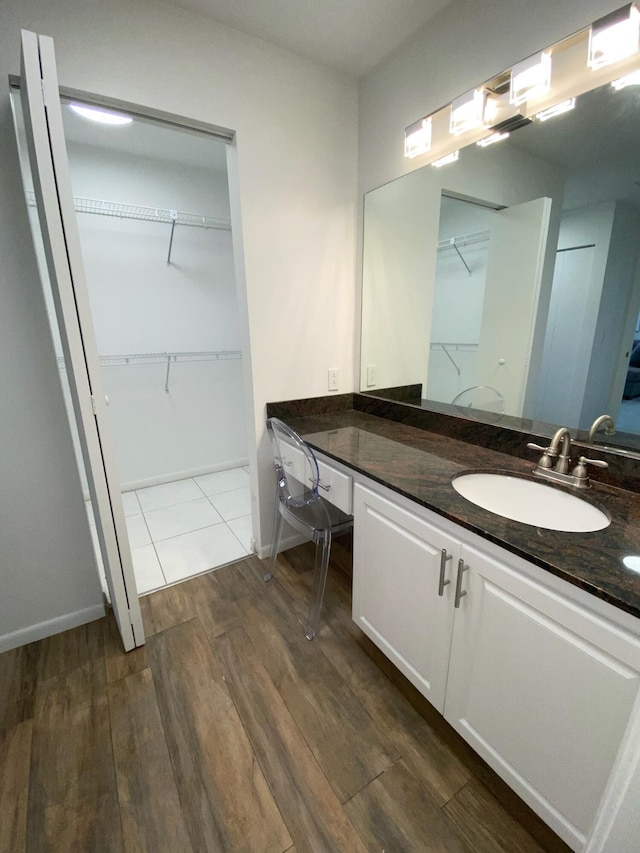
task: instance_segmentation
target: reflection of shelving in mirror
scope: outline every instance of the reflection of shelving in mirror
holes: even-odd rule
[[[460,249],[482,243],[486,243],[489,239],[490,231],[488,229],[467,234],[458,235],[444,239],[438,241],[438,252],[449,250],[454,250],[470,276],[473,271]]]

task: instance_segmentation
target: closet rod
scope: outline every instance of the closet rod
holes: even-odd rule
[[[77,212],[160,223],[219,230],[231,231],[231,221],[227,219],[198,214],[188,213],[169,209],[148,207],[80,197],[74,196],[74,207]],[[34,208],[36,204],[34,191],[28,189],[26,193],[28,205]]]

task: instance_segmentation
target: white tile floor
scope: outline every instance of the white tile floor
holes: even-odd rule
[[[123,493],[123,501],[138,592],[142,594],[247,556],[251,551],[251,520],[249,476],[247,468],[237,468]]]

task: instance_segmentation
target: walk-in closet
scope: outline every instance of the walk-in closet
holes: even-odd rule
[[[243,339],[236,288],[227,171],[227,145],[213,136],[138,118],[116,124],[98,123],[63,101],[62,110],[73,196],[94,330],[115,453],[137,590],[141,594],[243,557],[250,553],[252,540],[243,359]],[[100,570],[102,563],[91,502],[86,501]],[[66,367],[60,342],[53,332],[64,387]],[[35,208],[34,193],[27,188],[28,203]]]

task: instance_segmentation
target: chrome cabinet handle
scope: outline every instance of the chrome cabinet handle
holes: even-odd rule
[[[467,594],[467,590],[462,590],[462,583],[463,573],[469,569],[469,566],[465,565],[464,560],[459,558],[458,565],[454,603],[454,608],[459,608],[461,598]]]
[[[445,548],[441,549],[440,568],[438,592],[439,597],[444,595],[444,587],[451,583],[450,579],[445,579],[445,570],[447,562],[452,559],[452,554],[447,555],[447,552]]]
[[[323,485],[319,480],[317,484],[320,489],[322,489],[327,492],[331,490],[331,484],[327,485]],[[309,478],[308,482],[312,483],[315,482],[313,478]]]

